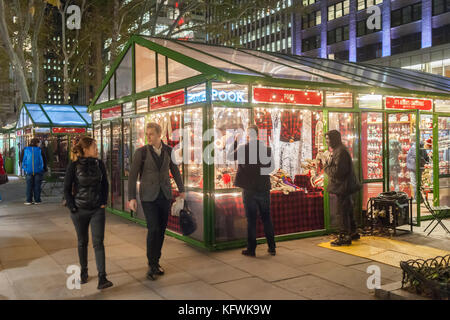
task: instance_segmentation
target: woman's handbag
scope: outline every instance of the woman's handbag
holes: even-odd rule
[[[9,181],[7,174],[0,174],[0,185],[8,183]]]
[[[192,212],[188,209],[187,205],[187,201],[184,201],[184,207],[180,212],[180,225],[182,233],[185,236],[191,235],[197,229],[197,225],[196,220]]]

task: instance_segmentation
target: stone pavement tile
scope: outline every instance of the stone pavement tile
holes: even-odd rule
[[[195,281],[195,282],[163,287],[153,289],[161,296],[166,299],[173,300],[228,300],[233,299],[233,297],[202,281]]]
[[[97,290],[98,280],[96,277],[89,280],[89,283],[81,285],[81,290],[74,290],[78,299],[107,300],[113,299],[122,300],[161,300],[162,298],[151,289],[145,286],[129,275],[129,274],[123,272],[113,275],[109,275],[108,278],[113,284],[113,286],[109,288],[101,290]]]
[[[66,266],[73,264],[79,264],[78,249],[75,247],[71,247],[73,248],[69,248],[54,250],[49,250],[48,253],[50,257],[56,261],[59,265]],[[92,247],[92,243],[88,248],[88,259],[91,260],[95,259],[94,250]]]
[[[36,245],[29,245],[27,246],[20,246],[14,247],[0,248],[0,260],[3,264],[9,261],[20,260],[35,259],[46,256],[47,254],[40,246]]]
[[[374,265],[379,267],[381,271],[381,276],[382,278],[394,281],[401,281],[402,277],[402,272],[401,268],[397,268],[392,266],[377,262],[373,261],[374,262],[371,262],[360,264],[349,266],[350,268],[366,272],[368,266]]]
[[[6,274],[12,285],[16,281],[26,279],[31,276],[36,277],[43,276],[60,275],[64,275],[64,269],[48,256],[44,256],[44,257],[32,260],[21,260],[7,261],[2,263],[3,268],[2,272]]]
[[[152,281],[147,279],[146,276],[148,269],[147,267],[142,267],[129,272],[129,274],[144,285],[150,288],[155,289],[169,286],[180,285],[185,283],[192,282],[199,280],[199,279],[169,263],[161,263],[166,273],[162,276],[158,276],[156,280]]]
[[[144,257],[146,256],[146,252],[142,249],[134,245],[133,245],[126,243],[122,243],[124,244],[113,245],[105,247],[105,253],[107,257],[113,260],[118,260],[126,258]]]
[[[362,263],[369,262],[370,260],[347,254],[328,249],[320,247],[313,245],[304,244],[303,246],[300,246],[295,249],[299,251],[320,259],[337,263],[345,266]]]
[[[289,266],[293,267],[304,266],[324,262],[324,260],[318,258],[304,253],[298,250],[291,250],[281,247],[277,248],[277,252],[276,256],[270,257],[273,261]]]
[[[67,276],[62,274],[58,274],[42,276],[36,276],[31,272],[28,277],[13,282],[14,287],[20,299],[42,299],[46,300],[65,299],[70,299],[74,297],[73,292],[67,289],[66,283],[67,279]]]
[[[33,234],[33,237],[39,245],[42,248],[47,251],[54,251],[60,249],[70,248],[77,247],[77,239],[75,235],[64,231],[60,231],[58,232],[53,232],[37,233]]]
[[[274,283],[275,285],[295,293],[306,298],[316,300],[372,300],[376,298],[374,296],[354,290],[345,287],[323,279],[313,275],[305,275],[305,276],[289,279]]]
[[[187,259],[174,259],[168,260],[172,264],[178,266],[179,268],[204,281],[211,284],[218,283],[250,277],[251,275],[248,273],[226,264],[225,263],[209,257],[197,257],[192,260],[188,261],[184,261]]]
[[[214,285],[215,287],[240,300],[304,300],[305,298],[297,294],[276,286],[261,279],[253,277],[254,278],[248,278],[227,282]]]
[[[31,235],[39,234],[44,233],[67,231],[49,221],[43,221],[37,224],[34,224],[27,222],[23,225],[24,231],[25,231]]]
[[[285,265],[274,261],[274,259],[270,260],[267,260],[256,257],[246,257],[245,256],[246,260],[232,260],[229,264],[252,275],[260,278],[267,281],[274,281],[296,277],[306,274],[299,268]]]
[[[340,265],[336,263],[330,262],[324,262],[317,264],[308,266],[300,267],[304,272],[314,275],[335,283],[357,291],[364,294],[369,294],[375,291],[367,289],[367,280],[371,274],[361,271]],[[391,280],[387,280],[382,277],[381,281],[381,285],[392,282]]]
[[[13,231],[8,231],[4,230],[6,231],[0,231],[0,248],[12,247],[23,246],[33,246],[37,245],[36,241],[29,235],[23,232]]]
[[[134,234],[138,232],[144,232],[145,230],[144,228],[138,225],[133,223],[134,224],[127,223],[127,222],[124,218],[124,223],[122,224],[117,224],[111,225],[107,223],[106,224],[106,231],[110,232],[118,236],[129,234]],[[142,229],[142,231],[139,230]]]
[[[111,233],[110,234],[119,239],[121,243],[126,243],[137,246],[138,247],[142,249],[146,249],[147,245],[147,233],[139,232],[135,233],[126,234],[118,236]],[[166,246],[163,246],[163,251],[165,247]]]
[[[115,259],[113,262],[123,270],[129,273],[129,272],[144,268],[147,268],[147,259],[145,255],[144,255],[140,257],[127,258],[123,259]]]
[[[0,271],[0,300],[14,300],[18,299],[18,298],[15,292],[14,288],[8,279],[5,271]]]
[[[166,241],[169,240],[167,236],[165,241],[162,250],[162,256],[167,259],[176,258],[182,258],[182,257],[186,258],[190,257],[192,258],[205,255],[206,251],[202,249],[193,247],[189,245],[178,240],[175,240],[178,242]],[[171,239],[174,240],[176,239]]]

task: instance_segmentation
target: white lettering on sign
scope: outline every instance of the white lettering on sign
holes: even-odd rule
[[[242,91],[228,91],[212,89],[211,94],[212,92],[212,101],[219,101],[238,102],[236,103],[243,102],[248,102],[244,95],[246,94]],[[187,98],[187,103],[189,104],[201,102],[206,102],[206,91],[201,91],[197,93],[188,93]]]

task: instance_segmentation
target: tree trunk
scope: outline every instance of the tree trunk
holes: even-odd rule
[[[4,1],[0,0],[0,37],[4,45],[4,47],[12,64],[20,94],[22,101],[30,101],[30,97],[27,82],[26,75],[24,72],[24,67],[14,49],[13,45],[12,45],[5,18],[5,10]]]
[[[120,34],[119,26],[120,22],[119,23],[120,17],[120,4],[119,0],[114,0],[113,13],[113,20],[112,35],[112,39],[110,47],[110,59],[108,64],[111,69],[112,65],[116,59],[118,43],[118,39]]]

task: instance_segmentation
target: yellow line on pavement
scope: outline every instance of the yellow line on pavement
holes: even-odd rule
[[[442,256],[450,254],[450,251],[442,250],[426,246],[412,244],[404,241],[394,240],[381,237],[369,236],[367,237],[363,237],[359,240],[353,241],[351,246],[347,246],[335,247],[330,245],[330,242],[320,243],[318,246],[372,260],[396,267],[400,267],[400,262],[412,259],[429,259],[438,256]]]

